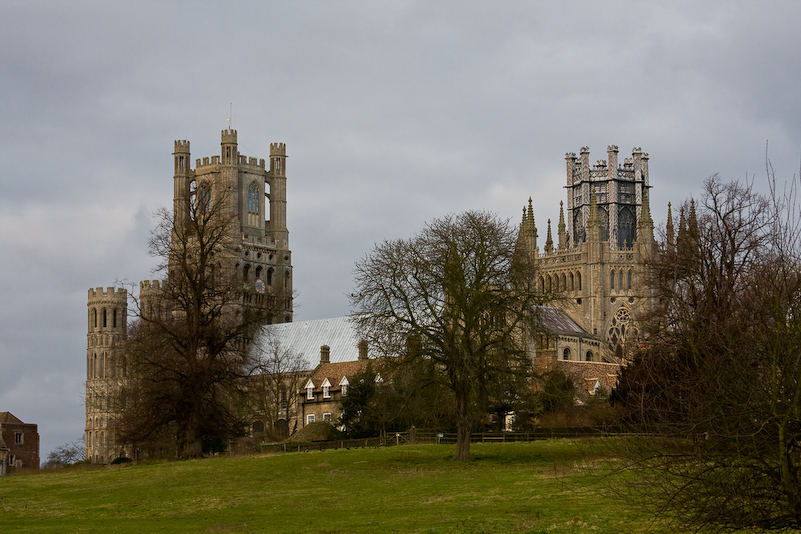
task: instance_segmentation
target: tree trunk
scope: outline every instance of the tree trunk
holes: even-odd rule
[[[472,422],[468,412],[468,406],[467,408],[468,399],[464,398],[467,395],[457,395],[456,403],[457,405],[457,438],[456,451],[453,458],[454,461],[468,461],[471,459],[470,454],[470,443],[472,427]]]

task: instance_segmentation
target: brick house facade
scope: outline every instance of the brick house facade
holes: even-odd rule
[[[0,450],[4,441],[7,452],[3,461],[3,466],[0,470],[0,474],[11,474],[22,468],[39,469],[40,459],[39,452],[40,442],[37,424],[25,423],[9,412],[0,412]]]

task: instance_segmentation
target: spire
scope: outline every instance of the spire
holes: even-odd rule
[[[545,246],[545,253],[549,253],[553,252],[553,242],[551,228],[551,220],[548,218],[547,235]]]
[[[564,216],[563,203],[564,202],[560,201],[560,207],[558,229],[558,246],[559,250],[565,250],[567,247],[567,237]]]
[[[537,230],[535,224],[533,212],[532,198],[529,196],[528,205],[528,217],[531,228],[534,234],[535,238],[537,237]]]
[[[669,201],[668,206],[666,229],[666,241],[667,251],[671,253],[675,250],[675,233],[672,214],[671,204]]]
[[[688,237],[697,242],[699,236],[699,232],[696,214],[694,199],[691,198],[690,205],[688,220],[687,225]]]
[[[677,249],[680,254],[687,248],[688,241],[687,234],[687,227],[685,215],[685,207],[683,204],[680,208],[679,222],[679,226],[677,234],[676,245]]]
[[[536,258],[537,254],[537,231],[534,220],[532,201],[529,197],[528,210],[524,205],[523,213],[518,236],[517,247],[522,250],[526,251],[530,258]]]

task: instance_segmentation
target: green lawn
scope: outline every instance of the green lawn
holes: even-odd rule
[[[0,478],[0,532],[116,532],[121,533],[182,532],[317,533],[403,532],[422,533],[565,533],[569,532],[628,533],[658,529],[649,517],[607,493],[605,480],[592,474],[594,465],[604,460],[591,453],[586,441],[565,439],[527,443],[473,444],[474,462],[453,463],[453,445],[423,445],[371,449],[318,451],[258,457],[226,457],[203,460],[57,472]]]

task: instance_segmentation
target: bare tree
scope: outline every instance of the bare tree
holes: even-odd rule
[[[449,387],[455,397],[458,438],[454,460],[468,460],[471,430],[486,412],[492,394],[506,394],[527,383],[530,364],[525,345],[526,337],[536,326],[537,305],[543,297],[534,291],[532,264],[515,256],[516,231],[508,223],[489,213],[471,211],[434,220],[413,238],[382,242],[355,267],[356,288],[351,297],[360,334],[374,349],[399,363],[418,358],[427,358],[433,360],[440,380]]]
[[[235,265],[238,225],[229,194],[221,193],[215,199],[203,198],[196,204],[193,197],[179,214],[164,210],[157,212],[158,225],[151,235],[150,253],[161,260],[158,270],[166,276],[162,283],[143,288],[134,305],[137,321],[129,331],[129,340],[121,350],[125,379],[119,400],[120,416],[117,427],[118,441],[137,448],[174,447],[179,458],[202,456],[203,439],[225,440],[244,434],[246,417],[242,401],[244,379],[255,366],[249,359],[249,343],[258,326],[269,321],[275,309],[274,304],[267,296],[246,291]]]
[[[254,368],[248,383],[248,398],[252,412],[257,417],[263,418],[265,423],[264,434],[275,439],[285,439],[291,431],[289,425],[297,408],[298,392],[308,375],[310,365],[301,354],[288,347],[283,346],[280,339],[266,329],[253,345],[252,354]]]
[[[43,469],[57,469],[67,467],[85,460],[85,446],[84,439],[82,436],[80,439],[60,445],[50,452],[45,462],[42,466]]]
[[[680,229],[676,247],[667,247],[652,267],[662,306],[652,319],[648,344],[621,377],[620,391],[631,427],[647,433],[647,437],[628,440],[631,465],[646,482],[636,486],[638,496],[657,511],[672,514],[679,524],[694,529],[735,530],[747,527],[785,531],[801,527],[801,320],[801,219],[793,188],[766,197],[755,192],[751,182],[724,184],[715,177],[707,181],[697,215],[694,203],[686,205],[687,221]]]

